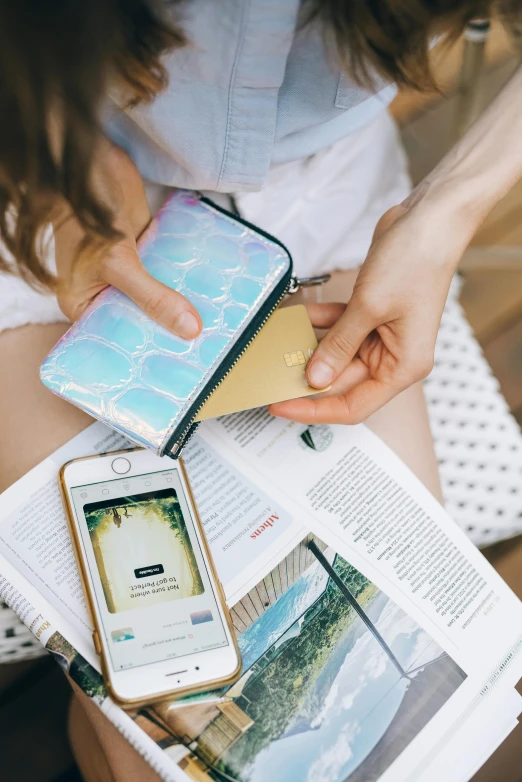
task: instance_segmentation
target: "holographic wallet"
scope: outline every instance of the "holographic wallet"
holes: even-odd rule
[[[279,241],[195,193],[179,190],[173,192],[147,230],[139,246],[140,258],[151,276],[184,295],[199,312],[203,322],[203,330],[195,340],[187,341],[177,337],[144,314],[128,297],[113,287],[106,288],[64,335],[45,359],[41,367],[41,381],[52,391],[141,445],[152,449],[158,454],[177,458],[198,424],[195,420],[204,404],[241,356],[289,289],[295,285],[290,254]]]

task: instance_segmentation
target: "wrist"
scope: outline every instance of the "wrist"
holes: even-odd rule
[[[441,221],[445,224],[456,225],[469,242],[495,204],[499,200],[484,192],[485,183],[480,181],[480,177],[469,177],[461,175],[457,172],[439,173],[435,170],[416,186],[409,197],[404,201],[404,206],[426,215],[430,221]]]
[[[522,85],[522,67],[520,67],[488,107],[427,177],[424,186],[425,194],[422,201],[444,214],[448,220],[456,220],[470,239],[496,204],[503,198],[522,176],[522,104],[520,100]]]
[[[428,259],[430,266],[436,267],[440,273],[452,276],[456,270],[463,254],[483,219],[476,209],[473,199],[469,198],[466,192],[461,193],[460,188],[445,182],[424,180],[403,203],[407,211],[403,218],[408,225],[407,231],[414,240],[417,258]]]
[[[492,202],[481,194],[484,192],[484,183],[476,182],[458,175],[436,176],[434,171],[414,189],[411,194],[403,203],[419,226],[430,226],[429,232],[435,242],[446,246],[449,241],[453,244],[456,252],[462,254],[498,199]]]
[[[504,193],[498,193],[490,180],[479,172],[461,172],[457,170],[453,170],[434,177],[427,192],[426,205],[434,209],[436,213],[451,223],[456,223],[466,236],[469,242]]]

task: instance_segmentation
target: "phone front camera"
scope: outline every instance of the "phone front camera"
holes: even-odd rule
[[[199,671],[199,666],[196,666],[195,669],[197,671]]]

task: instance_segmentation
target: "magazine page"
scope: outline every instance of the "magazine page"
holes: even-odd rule
[[[247,782],[294,780],[298,782],[311,780],[365,782],[379,779],[466,682],[467,673],[430,635],[373,582],[314,534],[308,534],[293,551],[232,609],[243,661],[242,678],[228,689],[222,703],[187,706],[183,709],[160,705],[149,711],[160,720],[167,734],[162,740],[185,744],[209,779],[220,779],[219,775]],[[280,594],[271,604],[268,596],[272,591]],[[405,779],[394,772],[394,780]]]
[[[187,448],[185,459],[190,473],[203,441],[249,479],[270,487],[272,497],[316,534],[316,546],[328,550],[336,565],[346,567],[369,586],[374,629],[372,634],[354,606],[358,628],[365,628],[367,643],[376,643],[382,660],[379,666],[366,649],[363,658],[370,670],[369,685],[357,689],[357,701],[339,672],[357,665],[356,645],[345,655],[334,642],[324,653],[326,663],[334,658],[341,667],[326,685],[320,661],[312,666],[323,686],[303,678],[302,648],[307,636],[291,611],[287,618],[291,626],[277,624],[277,616],[295,598],[299,607],[310,607],[302,600],[310,538],[304,538],[267,577],[232,607],[234,622],[245,661],[241,683],[227,692],[221,705],[180,709],[179,704],[161,709],[165,743],[183,740],[189,744],[197,762],[213,780],[224,772],[235,779],[256,782],[269,770],[274,781],[285,780],[290,766],[295,779],[312,780],[320,765],[329,767],[322,777],[329,782],[345,780],[440,780],[425,765],[427,747],[437,746],[437,755],[450,749],[457,732],[468,719],[474,725],[464,744],[470,761],[488,745],[485,736],[478,746],[471,739],[484,731],[493,747],[497,737],[491,727],[491,708],[494,696],[512,725],[520,710],[519,698],[512,714],[506,708],[507,693],[520,676],[520,602],[405,467],[365,428],[339,428],[338,448],[328,463],[317,465],[318,436],[331,445],[335,434],[321,428],[311,449],[309,427],[293,433],[294,424],[278,421],[259,411],[219,420],[202,429],[200,437]],[[344,492],[355,482],[346,467],[346,453],[357,449],[369,458],[363,470],[373,479],[359,490],[369,507],[375,493],[375,464],[395,478],[391,499],[381,493],[378,513],[385,523],[391,509],[395,517],[393,545],[402,547],[403,565],[417,568],[417,585],[404,584],[387,564],[391,559],[389,542],[382,557],[377,529],[372,544],[378,552],[377,563],[339,532],[339,522],[319,516],[325,500],[312,509],[303,501],[327,473],[344,470]],[[325,639],[336,639],[335,630],[322,610],[319,626]],[[301,695],[306,702],[306,680],[315,712],[300,713]],[[232,721],[242,728],[234,734],[224,713],[228,700],[233,699]],[[234,736],[234,746],[208,748],[222,735]],[[309,449],[316,460],[312,470],[307,472],[301,449]],[[386,723],[386,705],[396,697],[399,708]],[[271,535],[276,524],[266,524],[250,535]],[[266,640],[268,649],[262,645],[249,656],[251,638]],[[423,519],[424,529],[414,531],[408,524],[410,517]],[[364,677],[355,667],[346,681],[364,682]],[[435,583],[443,608],[430,604]],[[423,559],[417,564],[414,544],[421,541]],[[279,702],[290,710],[276,721]],[[422,636],[408,657],[408,642]],[[308,645],[315,655],[321,647],[315,639]],[[279,679],[278,664],[282,664],[288,679]],[[386,676],[391,672],[396,678],[388,690]],[[295,587],[292,578],[297,573],[304,578]],[[378,676],[385,658],[384,679]],[[412,563],[408,566],[407,551],[412,550]],[[363,524],[372,526],[367,514]]]
[[[16,569],[0,553],[0,596],[41,643],[45,647],[50,637],[64,625],[63,619],[53,606],[44,601],[36,588],[24,579]],[[91,644],[83,642],[81,635],[75,633],[73,628],[67,627],[71,641],[81,647],[84,654],[91,664],[98,665],[97,658]]]
[[[464,716],[480,725],[480,704],[497,693],[506,695],[517,676],[517,649],[513,629],[520,625],[520,604],[501,581],[462,536],[414,478],[398,461],[365,427],[298,428],[259,411],[221,419],[204,426],[186,449],[185,459],[217,568],[226,591],[244,661],[241,681],[209,702],[176,703],[139,711],[129,716],[190,779],[223,779],[223,773],[242,782],[264,779],[267,767],[275,782],[286,780],[292,768],[292,779],[336,782],[379,779],[403,781],[417,769],[419,779],[428,748],[448,744]],[[394,508],[396,545],[419,540],[407,525],[419,506],[455,546],[456,552],[448,555],[447,542],[424,529],[423,557],[450,598],[459,579],[466,608],[457,619],[437,616],[406,581],[406,589],[389,565],[390,555],[376,560],[340,530],[339,514],[321,515],[328,503],[310,504],[310,491],[343,460],[345,492],[357,483],[345,457],[356,448],[372,462],[363,468],[373,479],[358,489],[369,508],[375,496],[375,464],[392,476],[406,497],[381,495],[378,516],[385,520]],[[0,549],[14,569],[24,564],[23,574],[59,614],[68,604],[67,625],[81,614],[83,604],[70,577],[64,581],[60,574],[76,570],[71,550],[63,543],[46,574],[41,561],[31,558],[39,524],[47,524],[46,507],[54,507],[52,530],[59,541],[66,520],[52,501],[58,467],[73,456],[106,449],[113,434],[96,423],[10,489],[0,520]],[[484,657],[461,640],[464,630],[494,616],[504,637],[487,645],[480,631],[475,639],[487,648]],[[480,577],[494,594],[481,610],[482,595],[470,596],[469,583],[478,590]],[[445,582],[443,568],[453,556],[461,569]],[[33,536],[18,533],[17,524],[28,515]],[[88,657],[71,649],[68,654],[82,669]],[[60,634],[49,647],[63,655],[64,639]],[[334,480],[331,484],[338,508],[344,509]],[[372,545],[377,552],[380,539],[376,529]],[[104,710],[114,707],[98,693]],[[88,620],[85,615],[86,644],[90,643]],[[505,602],[511,610],[506,627]],[[509,713],[510,725],[518,712]]]
[[[225,690],[219,703],[161,704],[132,715],[141,728],[158,741],[191,779],[233,779],[239,782],[317,782],[434,781],[469,778],[449,774],[463,751],[474,768],[485,747],[497,745],[499,729],[505,734],[521,711],[520,696],[503,686],[482,694],[480,677],[468,674],[463,666],[387,594],[318,537],[310,533],[231,610],[243,661],[241,680]],[[455,734],[469,718],[469,728],[455,739]],[[498,711],[498,721],[490,721]]]
[[[441,737],[440,742],[427,750],[422,765],[406,778],[403,782],[423,782],[427,779],[438,779],[447,782],[456,782],[470,779],[518,724],[517,718],[522,710],[521,697],[516,690],[506,691],[498,688],[490,698],[482,702],[481,706],[468,715],[452,733]]]
[[[200,438],[219,451],[223,458],[241,468],[246,478],[268,486],[275,500],[285,504],[289,512],[362,571],[451,649],[469,659],[469,665],[484,677],[488,673],[497,683],[501,664],[504,680],[514,686],[522,674],[522,604],[501,578],[421,483],[384,443],[365,426],[305,426],[272,417],[263,409],[216,419],[201,431]],[[480,643],[481,655],[474,653]]]

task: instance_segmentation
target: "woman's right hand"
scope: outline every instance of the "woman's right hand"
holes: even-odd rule
[[[78,258],[78,252],[84,233],[77,220],[65,214],[54,225],[58,282],[57,295],[60,308],[71,321],[77,320],[97,295],[108,285],[113,285],[135,302],[147,315],[170,331],[185,339],[194,339],[202,329],[201,318],[193,306],[179,293],[153,278],[145,269],[138,255],[136,241],[150,222],[150,214],[141,176],[130,158],[117,146],[106,144],[97,161],[95,175],[96,189],[115,212],[114,227],[125,237],[102,252],[84,252]]]

